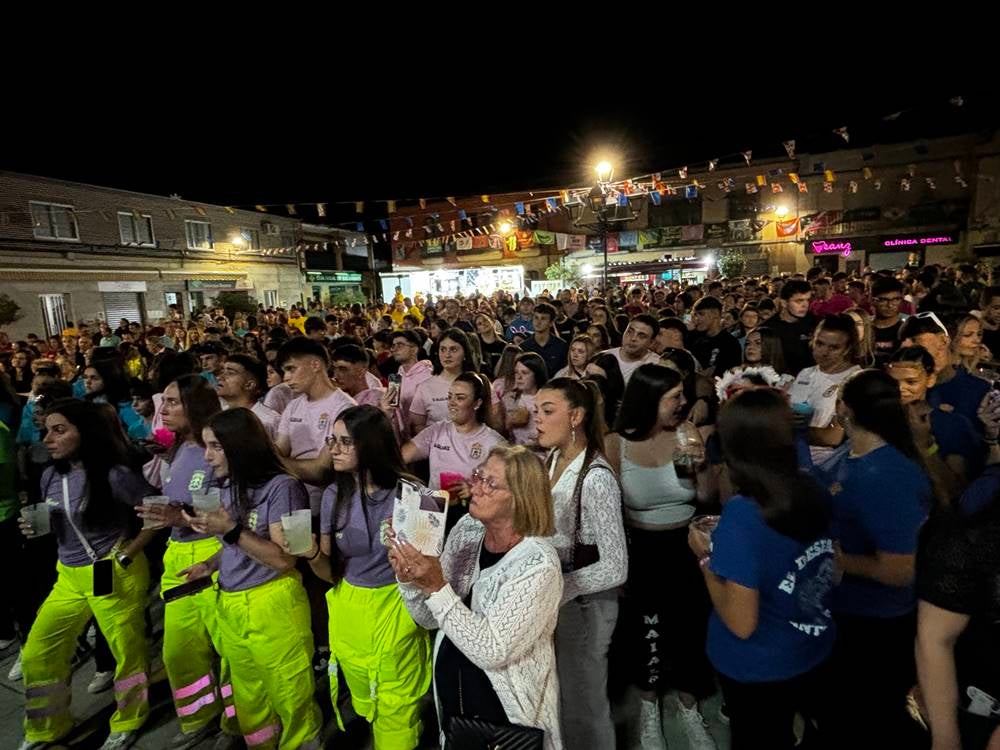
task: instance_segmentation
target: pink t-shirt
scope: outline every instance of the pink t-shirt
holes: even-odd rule
[[[428,425],[439,422],[445,422],[449,420],[448,406],[447,404],[449,391],[452,381],[441,375],[435,375],[427,380],[418,387],[410,407],[410,414],[425,417]]]
[[[810,313],[819,318],[825,317],[841,313],[853,306],[853,302],[848,296],[834,293],[828,300],[817,300],[812,302],[810,306]]]
[[[400,394],[400,408],[396,411],[397,416],[396,429],[404,441],[409,434],[409,414],[416,391],[420,385],[432,377],[432,363],[428,360],[419,360],[406,371],[400,369],[398,373],[401,377]]]
[[[280,383],[269,390],[264,399],[264,405],[281,415],[289,403],[295,398],[295,394],[288,385],[284,383]]]
[[[332,430],[333,424],[344,410],[356,405],[356,401],[339,388],[324,398],[310,402],[304,394],[293,399],[282,413],[277,434],[287,436],[290,443],[290,457],[294,459],[316,458],[325,447],[325,440]],[[310,496],[310,506],[314,515],[319,513],[321,496],[324,488],[308,484],[306,486]]]
[[[379,407],[381,400],[385,393],[385,388],[380,386],[376,387],[371,387],[355,395],[354,398],[358,405],[364,404]]]
[[[265,406],[263,402],[259,401],[252,406],[251,411],[259,418],[272,441],[276,439],[278,433],[278,429],[281,419],[281,415],[276,411]]]
[[[430,468],[429,489],[441,489],[440,475],[446,472],[459,474],[469,481],[474,469],[484,462],[492,448],[499,445],[507,445],[507,441],[496,431],[485,425],[481,425],[479,429],[467,434],[460,433],[450,421],[430,425],[416,436],[412,441],[418,452],[418,460],[429,459]]]
[[[516,391],[512,391],[504,395],[503,402],[508,417],[522,407],[526,409],[530,416],[528,424],[522,427],[516,427],[511,429],[512,440],[515,445],[520,445],[532,448],[536,446],[538,438],[537,428],[534,416],[535,404],[535,395],[523,394],[516,398]]]

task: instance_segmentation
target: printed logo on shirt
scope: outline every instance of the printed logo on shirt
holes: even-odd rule
[[[48,507],[59,507],[60,503],[52,497],[47,497],[45,503]]]
[[[823,634],[829,627],[831,613],[826,605],[832,590],[835,573],[835,560],[832,540],[827,538],[816,541],[795,560],[795,570],[789,571],[778,586],[779,590],[791,596],[795,596],[796,606],[801,616],[796,620],[788,620],[790,625],[801,632],[817,637]],[[815,575],[806,577],[803,583],[799,583],[797,575],[817,558],[822,556],[826,558],[820,561]]]
[[[433,448],[443,451],[450,452],[451,450],[450,446],[443,444],[433,443]]]
[[[295,423],[302,423],[303,419],[296,417],[290,417],[288,422]]]
[[[252,509],[248,515],[248,524],[247,524],[250,529],[256,529],[258,520],[258,513],[257,509]]]
[[[329,424],[330,416],[327,412],[324,412],[319,415],[319,418],[317,424],[317,429],[324,431],[328,428]]]
[[[834,396],[839,388],[839,384],[835,384],[826,389],[823,393],[823,398],[830,398]]]
[[[477,460],[481,458],[483,450],[483,447],[481,443],[477,442],[478,443],[473,443],[470,449],[469,455],[471,459],[475,459]]]
[[[201,470],[197,470],[192,475],[187,488],[189,492],[201,490],[204,486],[206,477],[206,473]]]

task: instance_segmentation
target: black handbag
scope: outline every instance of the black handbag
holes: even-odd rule
[[[599,547],[595,544],[584,544],[581,539],[580,534],[582,523],[582,486],[587,474],[592,469],[600,469],[605,467],[592,465],[593,456],[589,448],[588,448],[572,494],[572,501],[575,506],[575,527],[573,541],[570,551],[570,559],[565,572],[576,570],[596,564],[600,560]]]
[[[544,730],[538,728],[512,724],[500,725],[473,717],[458,716],[451,719],[446,743],[445,750],[544,750]],[[541,698],[535,718],[536,725],[539,720],[549,677],[547,673],[542,689]],[[459,706],[461,713],[465,714],[461,672],[459,671]]]

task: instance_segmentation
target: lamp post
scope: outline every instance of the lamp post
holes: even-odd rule
[[[607,161],[603,161],[595,166],[596,182],[588,194],[586,206],[581,202],[576,204],[577,213],[574,219],[574,226],[596,230],[600,239],[603,262],[602,271],[602,282],[605,296],[607,292],[608,258],[607,245],[607,235],[614,224],[632,221],[638,216],[638,212],[632,208],[631,197],[624,195],[624,201],[617,202],[609,209],[607,200],[611,190],[611,183],[614,171],[613,165]],[[585,208],[590,210],[588,214]],[[571,206],[571,217],[573,212]]]

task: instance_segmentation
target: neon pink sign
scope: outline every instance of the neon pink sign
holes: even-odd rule
[[[938,235],[936,236],[900,237],[883,239],[882,244],[885,247],[894,247],[921,246],[941,244],[954,244],[955,238],[949,235]]]
[[[837,252],[846,257],[852,253],[852,242],[847,242],[810,241],[812,251],[816,254]]]

